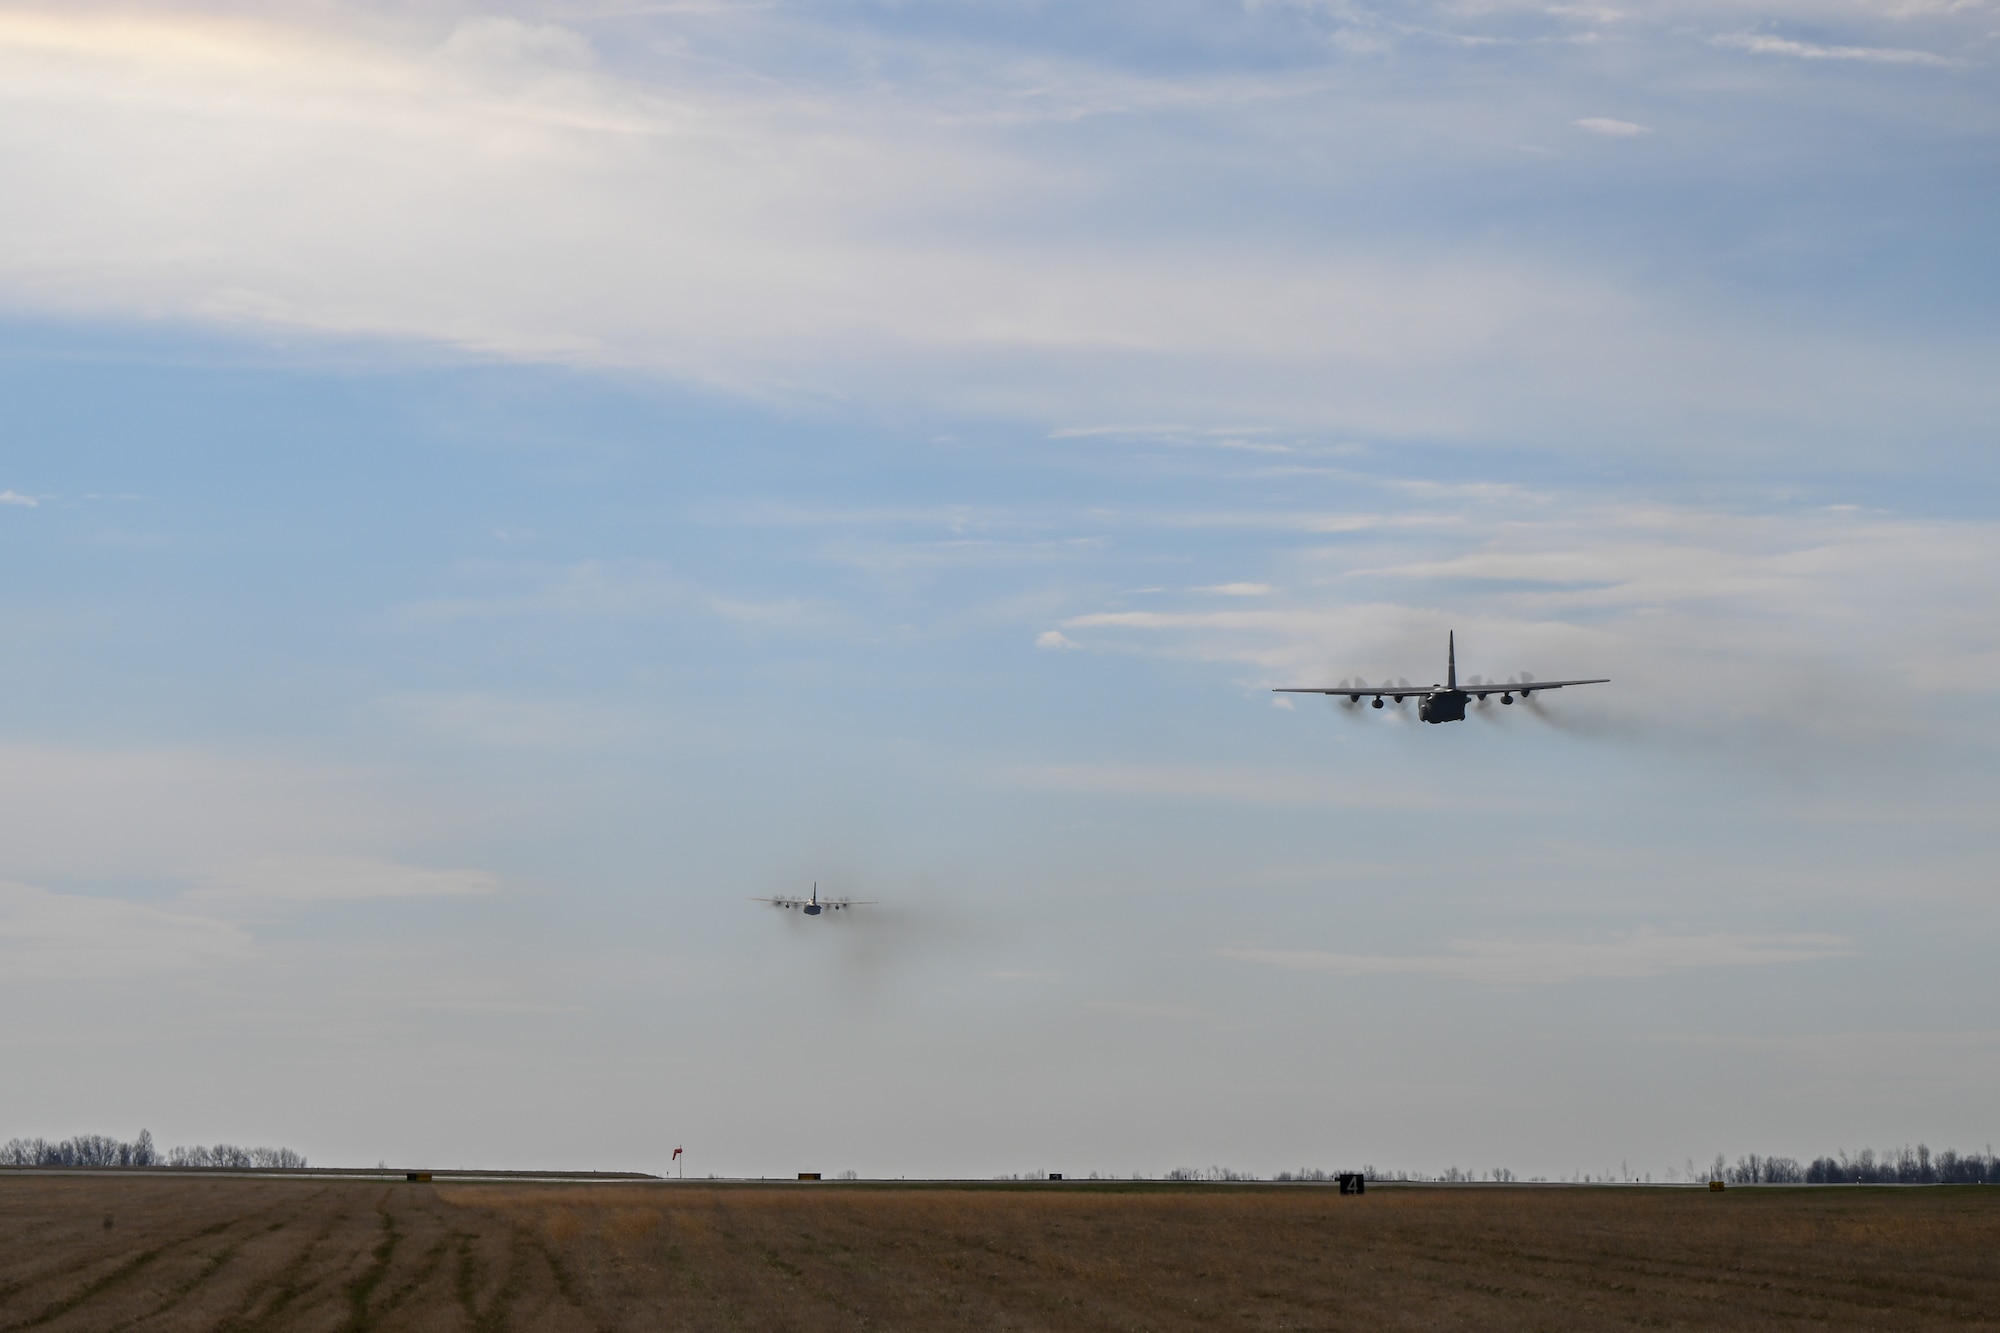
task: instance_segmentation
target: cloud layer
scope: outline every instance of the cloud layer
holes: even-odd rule
[[[1611,676],[1614,686],[1564,692],[1545,700],[1549,720],[1601,727],[1645,727],[1655,735],[1735,737],[1754,747],[1793,733],[1873,762],[1886,742],[1943,740],[1953,702],[2000,679],[2000,640],[1987,629],[2000,607],[1975,572],[2000,556],[2000,532],[1988,523],[1906,517],[1847,506],[1782,508],[1756,513],[1654,502],[1594,504],[1579,497],[1504,491],[1461,498],[1439,496],[1396,512],[1209,518],[1202,522],[1281,522],[1328,539],[1294,546],[1279,569],[1262,569],[1280,589],[1255,605],[1219,608],[1200,600],[1147,597],[1147,609],[1104,609],[1062,617],[1057,631],[1085,650],[1152,653],[1240,664],[1247,687],[1331,685],[1342,679],[1441,681],[1446,634],[1456,631],[1461,680]],[[1520,720],[1516,715],[1489,708],[1490,720]]]
[[[559,9],[496,18],[436,9],[420,19],[336,6],[265,12],[83,6],[0,16],[0,170],[19,204],[0,227],[0,303],[29,310],[434,343],[482,355],[637,367],[765,395],[921,400],[944,409],[1038,414],[1136,410],[1391,432],[1507,436],[1549,418],[1660,443],[1658,426],[1688,427],[1723,405],[1837,433],[1900,409],[1958,430],[1993,401],[1971,369],[1991,351],[1987,338],[1920,348],[1857,320],[1789,317],[1759,299],[1645,280],[1639,250],[1580,261],[1575,247],[1473,242],[1422,224],[1452,181],[1520,177],[1500,189],[1592,190],[1588,176],[1524,177],[1518,149],[1574,125],[1608,140],[1666,137],[1656,121],[1550,107],[1535,74],[1475,107],[1447,92],[1449,67],[1491,42],[1538,42],[1551,21],[1570,38],[1532,61],[1590,87],[1600,40],[1658,68],[1747,50],[1855,63],[1876,47],[1822,46],[1764,34],[1722,34],[1706,49],[1609,14],[1500,7],[1481,20],[1502,29],[1440,44],[1436,28],[1353,11],[1337,19],[1256,6],[1233,20],[1241,40],[1313,55],[1302,63],[1173,71],[1117,66],[1073,52],[925,41],[895,27],[830,29],[791,9],[669,10],[616,22]],[[1386,100],[1380,42],[1439,76],[1427,91]],[[1304,221],[1366,198],[1403,215],[1324,232]],[[1225,217],[1181,195],[1246,178],[1250,211]],[[1227,150],[1231,169],[1185,143],[1190,119]],[[1864,386],[1840,370],[1860,359],[1877,367]],[[1718,180],[1737,170],[1713,141]],[[1820,150],[1797,143],[1802,171]],[[855,60],[886,72],[857,80]]]
[[[33,885],[0,882],[0,971],[8,983],[92,980],[124,980],[161,972],[189,972],[241,960],[249,954],[253,941],[245,930],[229,922],[193,913],[115,899],[53,892]]]

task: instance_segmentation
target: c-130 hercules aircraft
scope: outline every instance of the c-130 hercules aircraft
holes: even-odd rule
[[[776,897],[756,897],[751,900],[768,903],[784,909],[801,910],[805,915],[814,916],[827,911],[841,911],[855,906],[877,905],[874,900],[855,900],[844,898],[820,900],[817,895],[817,885],[815,881],[810,897],[806,899],[782,896]]]
[[[1608,678],[1582,680],[1494,682],[1472,683],[1461,689],[1455,673],[1455,632],[1448,634],[1448,667],[1446,684],[1426,687],[1387,683],[1371,687],[1360,681],[1344,681],[1333,687],[1285,687],[1272,690],[1276,693],[1308,693],[1346,697],[1349,705],[1357,705],[1364,696],[1373,696],[1372,708],[1381,709],[1386,698],[1400,702],[1407,697],[1417,697],[1419,719],[1432,724],[1464,720],[1470,699],[1485,701],[1489,694],[1499,693],[1501,704],[1513,704],[1516,693],[1526,700],[1532,693],[1571,686],[1610,682]]]

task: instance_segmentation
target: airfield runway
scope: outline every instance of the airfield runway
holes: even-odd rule
[[[36,1175],[0,1173],[0,1330],[372,1330],[847,1329],[1113,1330],[1474,1328],[1901,1329],[2000,1327],[2000,1190],[1978,1187],[1689,1190],[1579,1187],[1379,1187],[1356,1199],[1324,1187],[1131,1184],[965,1185],[397,1182],[356,1178]]]

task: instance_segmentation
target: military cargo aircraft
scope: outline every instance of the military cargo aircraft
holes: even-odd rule
[[[1469,702],[1475,699],[1483,703],[1491,694],[1499,694],[1501,704],[1512,705],[1517,694],[1525,701],[1533,693],[1573,686],[1610,682],[1608,678],[1550,681],[1526,679],[1502,683],[1470,681],[1462,688],[1458,683],[1455,666],[1455,632],[1448,635],[1447,681],[1444,685],[1414,686],[1405,681],[1369,686],[1362,680],[1344,681],[1334,687],[1285,687],[1272,690],[1276,693],[1309,693],[1344,697],[1348,706],[1357,706],[1364,696],[1372,696],[1372,708],[1382,709],[1386,698],[1399,703],[1408,696],[1417,698],[1419,719],[1432,724],[1464,720]]]
[[[817,886],[815,881],[809,898],[803,899],[788,897],[756,897],[751,900],[772,904],[783,909],[800,911],[809,916],[831,911],[840,911],[858,905],[878,905],[871,900],[853,900],[846,898],[820,900],[817,896]]]

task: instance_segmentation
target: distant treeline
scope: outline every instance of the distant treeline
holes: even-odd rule
[[[1212,1166],[1206,1169],[1185,1167],[1170,1169],[1163,1178],[1170,1181],[1194,1181],[1227,1182],[1254,1181],[1257,1177],[1253,1174],[1216,1166]]]
[[[1436,1183],[1513,1182],[1519,1178],[1510,1170],[1499,1168],[1484,1173],[1453,1167],[1434,1174],[1419,1172],[1381,1170],[1371,1165],[1362,1167],[1359,1172],[1366,1180],[1373,1182],[1432,1182]],[[1278,1182],[1313,1183],[1333,1183],[1341,1173],[1315,1168],[1303,1168],[1296,1171],[1280,1171],[1270,1178]],[[1226,1178],[1254,1180],[1254,1176],[1238,1176],[1231,1174]]]
[[[1882,1153],[1867,1148],[1852,1156],[1843,1150],[1837,1157],[1821,1156],[1804,1165],[1792,1157],[1751,1154],[1739,1157],[1732,1167],[1720,1153],[1706,1170],[1690,1165],[1684,1178],[1692,1184],[1707,1180],[1740,1184],[2000,1184],[2000,1159],[1991,1152],[1962,1154],[1951,1149],[1935,1154],[1924,1144]],[[1505,1168],[1481,1173],[1452,1167],[1436,1173],[1379,1170],[1372,1165],[1361,1168],[1368,1181],[1457,1183],[1518,1181],[1520,1177]],[[1654,1177],[1625,1171],[1598,1175],[1580,1174],[1571,1179],[1587,1183],[1651,1183]],[[1320,1181],[1331,1178],[1325,1171],[1279,1172],[1275,1180]],[[1669,1171],[1669,1181],[1682,1179],[1681,1173]],[[1538,1184],[1546,1178],[1532,1177]]]
[[[1787,1156],[1742,1155],[1732,1167],[1721,1154],[1706,1171],[1691,1164],[1684,1178],[1691,1184],[1713,1179],[1732,1184],[2000,1184],[2000,1159],[1991,1151],[1963,1154],[1950,1149],[1935,1154],[1924,1144],[1878,1154],[1872,1149],[1815,1158],[1807,1165]],[[1473,1171],[1452,1167],[1433,1173],[1380,1169],[1370,1164],[1360,1170],[1370,1182],[1505,1183],[1523,1179],[1510,1170]],[[1597,1175],[1579,1174],[1569,1179],[1586,1183],[1651,1183],[1654,1177],[1625,1171]],[[1328,1182],[1335,1174],[1314,1167],[1280,1172],[1271,1178],[1281,1182]],[[1211,1167],[1207,1172],[1170,1172],[1169,1179],[1251,1180],[1254,1176]],[[1683,1179],[1680,1172],[1668,1172],[1669,1181]],[[1534,1183],[1545,1183],[1545,1177],[1532,1177]]]
[[[1740,1184],[1838,1184],[2000,1184],[2000,1160],[1992,1152],[1964,1154],[1949,1149],[1935,1155],[1921,1143],[1914,1150],[1907,1146],[1878,1155],[1868,1148],[1851,1157],[1843,1150],[1837,1158],[1822,1156],[1803,1166],[1793,1158],[1745,1156],[1725,1169],[1719,1156],[1710,1178]]]
[[[1821,1157],[1804,1166],[1791,1157],[1745,1155],[1732,1166],[1719,1154],[1707,1169],[1689,1163],[1686,1172],[1668,1170],[1666,1182],[1698,1184],[1715,1179],[1732,1184],[2000,1184],[2000,1159],[1991,1152],[1964,1154],[1949,1150],[1934,1154],[1925,1144],[1880,1154],[1866,1148],[1854,1156]],[[1366,1181],[1382,1183],[1654,1183],[1654,1176],[1628,1171],[1576,1174],[1565,1177],[1522,1177],[1510,1169],[1471,1170],[1451,1166],[1436,1172],[1383,1169],[1369,1164],[1359,1169]],[[1255,1173],[1213,1166],[1206,1168],[1174,1168],[1158,1178],[1134,1171],[1129,1180],[1159,1179],[1178,1182],[1254,1182],[1265,1178]],[[1280,1171],[1267,1178],[1275,1182],[1332,1183],[1340,1172],[1316,1168]],[[1047,1180],[1045,1171],[994,1177],[1003,1180]],[[1071,1180],[1121,1180],[1129,1177],[1092,1172]]]
[[[82,1168],[155,1166],[242,1169],[295,1169],[307,1167],[307,1158],[288,1148],[244,1148],[228,1144],[171,1148],[163,1153],[156,1149],[149,1131],[142,1129],[135,1141],[127,1142],[101,1135],[81,1135],[62,1141],[16,1138],[0,1146],[0,1166]]]

